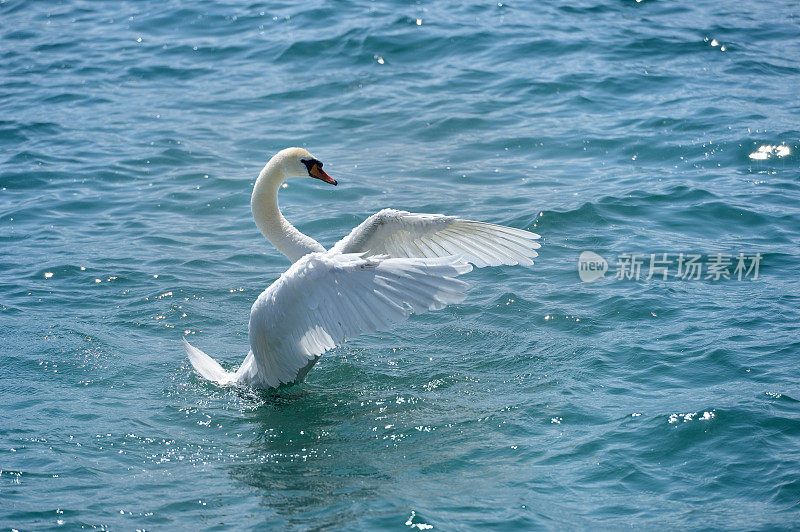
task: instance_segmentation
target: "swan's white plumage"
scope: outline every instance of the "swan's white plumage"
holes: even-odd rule
[[[220,384],[227,384],[235,381],[235,375],[226,371],[211,357],[202,351],[189,344],[187,340],[183,337],[183,343],[187,356],[195,370],[208,380],[216,382]]]
[[[394,323],[405,320],[411,312],[420,313],[463,301],[467,284],[455,278],[471,270],[471,263],[479,267],[504,264],[530,264],[537,253],[539,236],[528,231],[436,214],[419,214],[387,208],[368,218],[329,251],[291,225],[280,213],[276,194],[285,178],[309,175],[337,185],[321,168],[322,164],[303,148],[288,148],[275,155],[262,170],[254,187],[251,203],[258,227],[271,243],[293,262],[292,266],[260,295],[251,308],[249,327],[250,352],[236,372],[228,372],[210,357],[184,340],[187,356],[198,374],[219,384],[240,383],[264,387],[300,382],[322,354],[351,337],[368,332],[387,329]]]
[[[295,263],[257,298],[251,309],[249,328],[250,353],[236,373],[227,372],[210,357],[184,340],[185,349],[193,366],[205,378],[221,384],[237,382],[266,388],[300,381],[320,355],[352,336],[389,328],[392,324],[407,319],[411,312],[418,314],[463,301],[467,283],[454,278],[471,270],[471,266],[456,257],[430,258],[389,258],[385,256],[364,257],[359,254],[344,254],[322,252],[308,254]]]
[[[471,270],[469,265],[452,257],[436,259],[397,259],[325,252],[309,254],[297,262],[260,295],[252,307],[249,326],[250,347],[258,367],[265,369],[257,376],[264,381],[250,383],[275,387],[280,384],[295,382],[300,371],[325,352],[343,342],[346,338],[369,332],[388,329],[392,324],[406,319],[412,310],[417,314],[463,301],[467,284],[454,278]]]
[[[385,254],[392,257],[424,257],[428,258],[458,256],[478,267],[516,264],[531,265],[538,254],[535,250],[540,247],[537,234],[518,229],[438,214],[425,214],[389,209],[384,209],[369,217],[346,237],[333,246],[332,251],[348,253]]]

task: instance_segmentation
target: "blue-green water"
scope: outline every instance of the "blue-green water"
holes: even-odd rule
[[[48,2],[0,1],[0,527],[21,529],[353,529],[524,530],[535,528],[790,528],[800,520],[800,71],[800,10],[796,2],[688,2],[600,0],[565,3],[328,1],[306,3]],[[361,336],[324,356],[305,383],[271,396],[214,387],[195,376],[183,355],[181,335],[233,368],[246,355],[249,305],[289,264],[257,233],[248,203],[255,176],[271,154],[291,144],[308,147],[341,184],[336,189],[311,180],[290,182],[280,197],[286,216],[327,246],[384,206],[450,214],[534,230],[545,237],[535,266],[474,270],[466,303],[411,319],[388,333]],[[762,255],[758,279],[646,279],[605,279],[582,284],[577,271],[578,255],[591,249],[612,263],[624,253]]]

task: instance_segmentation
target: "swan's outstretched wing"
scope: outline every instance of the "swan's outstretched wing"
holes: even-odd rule
[[[338,254],[330,252],[309,254],[297,262],[257,298],[251,309],[249,329],[250,346],[258,369],[248,379],[253,384],[272,387],[299,381],[318,357],[347,338],[366,332],[386,329],[393,323],[406,319],[411,311],[419,313],[463,301],[467,284],[454,278],[471,270],[471,266],[453,257],[428,259],[422,258],[390,258],[378,256],[364,258],[359,254]]]
[[[331,249],[340,253],[384,254],[393,257],[425,257],[430,258],[457,255],[478,267],[517,264],[530,265],[537,254],[539,235],[523,230],[492,224],[460,219],[456,217],[436,214],[422,214],[390,209],[384,209],[368,218]]]

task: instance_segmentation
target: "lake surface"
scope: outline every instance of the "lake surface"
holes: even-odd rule
[[[571,3],[330,1],[271,3],[0,0],[0,527],[8,529],[528,530],[534,528],[790,528],[800,520],[800,10],[796,2],[579,1]],[[309,148],[340,183],[336,188],[309,179],[290,181],[280,197],[286,217],[327,247],[381,207],[444,213],[536,231],[544,240],[535,266],[477,269],[465,277],[472,284],[464,304],[417,316],[385,333],[360,336],[324,356],[303,384],[272,394],[212,386],[191,371],[180,344],[182,335],[232,369],[245,357],[250,304],[289,264],[258,234],[248,203],[254,179],[270,155],[292,144]],[[578,275],[578,257],[586,250],[585,270],[606,275],[587,283]]]

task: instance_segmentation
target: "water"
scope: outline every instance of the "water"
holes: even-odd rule
[[[800,519],[800,392],[798,364],[800,201],[800,9],[793,2],[678,2],[599,0],[566,3],[319,1],[304,4],[197,2],[0,2],[0,357],[0,526],[23,530],[61,528],[345,529],[438,530],[561,528],[789,528]],[[290,182],[280,197],[286,216],[327,246],[383,206],[452,214],[538,231],[545,242],[535,266],[475,270],[466,303],[412,319],[387,333],[362,336],[326,355],[303,384],[271,395],[213,387],[192,374],[179,344],[182,336],[233,368],[246,351],[249,305],[288,265],[258,234],[248,208],[254,178],[271,153],[289,145],[307,146],[341,184],[336,189],[311,180]],[[614,279],[617,258],[624,253],[762,255],[758,280],[649,279]],[[577,257],[588,249],[606,258],[612,271],[595,283],[580,282]]]

